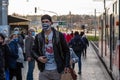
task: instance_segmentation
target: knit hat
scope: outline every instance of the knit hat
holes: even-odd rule
[[[44,19],[48,19],[51,23],[52,21],[52,20],[51,16],[50,16],[46,14],[41,17],[41,21]]]

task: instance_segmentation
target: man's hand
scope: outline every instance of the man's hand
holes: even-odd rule
[[[47,57],[45,56],[42,56],[38,57],[38,60],[43,63],[46,63],[47,61]]]

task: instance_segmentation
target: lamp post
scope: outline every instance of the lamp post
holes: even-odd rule
[[[57,12],[47,10],[41,9],[38,7],[39,8],[35,7],[35,13],[37,13],[37,9],[38,10],[51,13],[55,14],[57,16],[56,20],[58,21],[58,25],[60,20],[58,20],[58,13],[55,13]],[[57,27],[57,30],[59,30],[59,26],[55,26]]]
[[[96,32],[97,28],[96,30],[97,25],[96,24],[96,8],[95,10],[95,18],[94,22],[95,32],[95,40],[96,38]]]
[[[38,7],[39,8],[35,7],[35,13],[37,13],[37,9],[38,10],[51,13],[55,14],[57,17],[57,21],[58,19],[58,14],[56,12],[47,10],[41,9]]]
[[[98,27],[97,22],[98,24],[97,16],[96,18],[97,13],[101,13],[99,12],[97,12],[95,8],[94,13],[94,17],[95,15],[94,19],[94,23],[95,33],[95,38],[96,40],[96,36]]]
[[[120,32],[120,0],[118,4],[119,4],[119,34]],[[120,38],[119,36],[119,40],[120,42]],[[120,57],[119,60],[120,62]],[[120,34],[119,35],[120,37]],[[120,64],[119,65],[120,67]]]
[[[8,21],[8,0],[0,0],[0,32],[4,34],[6,36],[10,35],[9,34],[9,30]]]
[[[57,17],[57,21],[60,21],[58,20],[58,14],[56,12],[53,12],[53,11],[47,11],[48,12],[50,13],[56,14]],[[45,10],[46,11],[46,10]]]
[[[0,25],[7,25],[8,23],[8,18],[7,20],[8,12],[8,0],[0,0]]]
[[[2,0],[0,0],[0,25],[2,25]]]

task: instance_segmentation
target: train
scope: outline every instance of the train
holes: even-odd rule
[[[100,15],[98,19],[100,20],[98,20],[99,40],[99,55],[104,62],[107,69],[111,76],[112,76],[113,80],[120,80],[120,22],[119,24],[120,18],[120,9],[119,11],[120,7],[120,1],[118,0],[113,0],[111,4],[105,8],[105,11]]]

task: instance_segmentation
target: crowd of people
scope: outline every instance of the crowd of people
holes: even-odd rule
[[[34,29],[32,28],[28,29],[28,34],[26,35],[21,35],[19,30],[14,30],[12,34],[10,36],[6,42],[6,40],[4,34],[0,33],[0,80],[12,80],[15,76],[16,78],[16,80],[22,80],[22,68],[24,68],[23,62],[28,62],[28,68],[26,78],[26,80],[33,80],[33,73],[35,66],[35,62],[37,62],[38,68],[40,71],[39,76],[39,80],[61,80],[61,73],[66,72],[70,72],[70,68],[72,68],[74,69],[76,63],[78,62],[78,67],[79,69],[78,74],[81,74],[81,64],[82,66],[81,57],[82,53],[85,58],[87,57],[86,52],[86,50],[89,45],[89,43],[86,37],[84,32],[79,33],[78,31],[74,32],[72,30],[71,34],[63,33],[59,31],[58,31],[52,27],[51,28],[52,23],[52,19],[51,16],[47,15],[43,15],[41,18],[42,27],[42,31],[40,33],[36,34]]]

